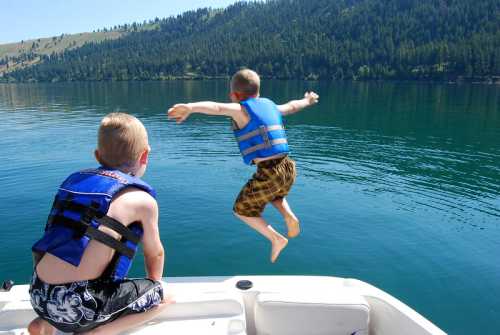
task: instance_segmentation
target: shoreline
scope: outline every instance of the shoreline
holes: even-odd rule
[[[264,80],[292,81],[323,82],[364,82],[393,83],[418,83],[441,84],[448,84],[452,85],[467,84],[496,85],[500,85],[500,76],[480,77],[475,77],[469,78],[459,77],[455,79],[440,80],[432,79],[355,79],[317,78],[280,78],[268,76],[261,76]],[[182,81],[200,81],[223,80],[229,80],[231,76],[172,76],[160,78],[144,79],[116,80],[60,80],[42,81],[32,80],[24,81],[6,80],[0,75],[0,84],[21,84],[44,83],[59,83],[110,82],[159,82]]]

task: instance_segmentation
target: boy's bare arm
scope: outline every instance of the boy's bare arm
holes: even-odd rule
[[[164,249],[159,235],[158,222],[158,208],[156,200],[147,194],[139,210],[141,213],[141,220],[144,232],[143,237],[143,247],[147,277],[154,280],[159,280],[162,278],[164,265]]]
[[[315,104],[318,102],[319,96],[314,92],[306,92],[303,99],[290,101],[282,105],[278,105],[278,110],[284,115],[289,115],[298,112],[303,109],[310,106]]]
[[[213,115],[226,116],[230,117],[234,119],[238,119],[242,111],[241,105],[237,103],[220,103],[208,101],[200,102],[181,104],[177,104],[172,107],[168,111],[168,118],[176,120],[177,123],[180,123],[184,121],[193,113],[199,113],[209,115]]]

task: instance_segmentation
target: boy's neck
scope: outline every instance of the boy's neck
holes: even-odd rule
[[[135,176],[136,173],[132,169],[121,167],[112,167],[101,164],[101,166],[103,169],[110,170],[116,170],[122,173],[127,174],[133,176]]]
[[[253,98],[258,98],[259,96],[259,94],[251,95],[245,95],[241,93],[238,93],[238,102],[240,102]]]

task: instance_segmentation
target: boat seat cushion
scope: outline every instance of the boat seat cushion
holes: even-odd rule
[[[337,292],[303,292],[293,295],[278,293],[260,293],[255,304],[255,322],[258,335],[291,335],[298,334],[321,335],[325,334],[332,335],[363,335],[368,334],[369,312],[369,306],[366,300],[358,294],[348,291],[344,293]]]

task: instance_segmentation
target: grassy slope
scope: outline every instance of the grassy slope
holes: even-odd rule
[[[67,49],[71,49],[80,47],[86,43],[91,42],[98,43],[110,39],[117,39],[127,34],[127,32],[115,30],[116,31],[70,34],[65,34],[55,37],[28,40],[16,43],[12,43],[0,45],[0,60],[7,56],[10,57],[17,57],[32,52],[37,55],[48,55],[61,52]],[[27,62],[20,62],[10,61],[8,69],[6,65],[0,65],[0,74],[11,71],[15,69],[32,65],[37,63],[40,61],[40,57],[36,57],[33,61]],[[35,47],[32,49],[33,43],[35,43]]]

